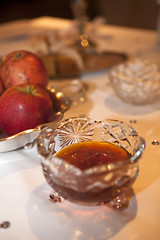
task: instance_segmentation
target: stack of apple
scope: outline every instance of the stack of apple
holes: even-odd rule
[[[0,67],[0,129],[8,135],[12,135],[25,130],[37,127],[39,125],[50,121],[51,118],[54,113],[54,103],[51,99],[50,93],[47,89],[48,80],[48,76],[45,68],[40,58],[34,54],[28,51],[15,51],[10,53],[3,58]]]

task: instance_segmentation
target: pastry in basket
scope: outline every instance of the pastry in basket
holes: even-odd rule
[[[58,42],[52,38],[48,38],[47,35],[41,35],[39,36],[35,36],[30,38],[30,43],[31,47],[36,54],[40,56],[47,70],[48,74],[50,77],[61,76],[66,76],[77,75],[81,73],[84,67],[83,59],[82,58],[80,53],[75,49],[70,47],[65,45],[65,41],[60,41]]]

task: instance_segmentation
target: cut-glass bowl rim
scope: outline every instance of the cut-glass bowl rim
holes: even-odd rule
[[[65,119],[56,124],[50,125],[49,128],[45,128],[40,134],[37,141],[37,146],[39,155],[41,159],[41,162],[45,164],[46,159],[50,162],[54,160],[59,166],[66,166],[67,171],[71,171],[73,174],[86,176],[85,175],[100,173],[106,171],[110,172],[116,169],[127,166],[129,164],[133,164],[137,162],[145,147],[145,141],[143,137],[139,136],[135,129],[130,125],[121,120],[115,119],[94,120],[88,117],[70,117],[72,118]],[[101,165],[97,166],[96,166],[82,170],[67,162],[63,159],[56,156],[51,151],[50,153],[46,151],[47,154],[43,156],[40,152],[41,144],[38,144],[40,138],[46,131],[57,129],[56,126],[61,126],[70,121],[72,124],[74,120],[79,120],[90,121],[96,124],[103,124],[109,122],[118,123],[123,125],[124,124],[128,126],[128,127],[132,129],[135,135],[133,136],[139,139],[139,143],[137,149],[128,160],[122,161],[118,161]],[[111,142],[111,144],[115,144],[113,143]]]

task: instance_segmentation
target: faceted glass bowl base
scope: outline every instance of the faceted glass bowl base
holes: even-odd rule
[[[129,202],[130,198],[129,197],[124,194],[126,193],[123,193],[119,196],[118,196],[111,201],[112,202],[107,203],[103,202],[98,205],[106,205],[110,207],[111,208],[118,210],[124,210],[129,207]],[[53,190],[49,196],[49,200],[53,203],[63,203],[66,199],[60,196],[60,194]]]

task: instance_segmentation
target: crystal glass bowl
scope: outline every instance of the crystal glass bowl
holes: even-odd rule
[[[159,68],[157,64],[144,59],[140,59],[136,58],[122,64],[115,66],[117,67],[112,68],[109,74],[110,81],[113,88],[113,89],[118,97],[125,102],[131,104],[135,104],[140,105],[152,103],[158,100],[160,100],[160,72]]]
[[[52,125],[42,131],[37,140],[37,147],[41,162],[44,175],[47,181],[55,191],[68,200],[75,203],[85,205],[97,205],[105,203],[109,203],[119,209],[123,200],[123,208],[126,203],[124,194],[132,185],[136,179],[138,174],[138,161],[144,149],[145,143],[144,139],[138,135],[136,131],[130,126],[123,122],[116,120],[111,120],[95,121],[91,119],[83,117],[84,118],[74,117]],[[65,147],[75,143],[86,142],[93,142],[91,141],[107,142],[117,146],[126,150],[131,155],[127,161],[122,161],[112,162],[82,170],[56,156],[55,154]],[[122,199],[119,198],[123,195]]]

